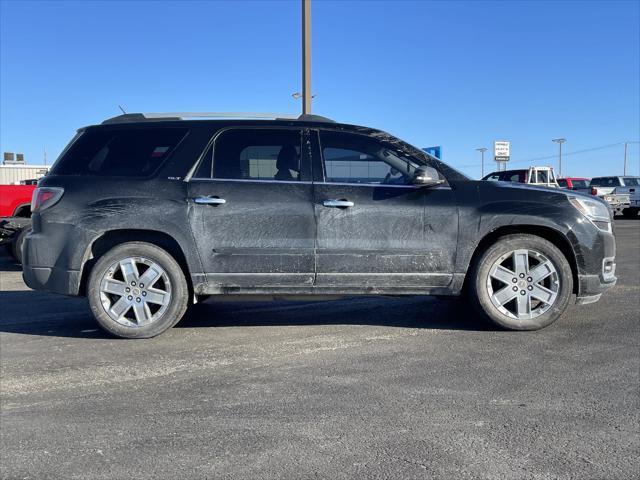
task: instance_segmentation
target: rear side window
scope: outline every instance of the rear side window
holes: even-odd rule
[[[557,181],[560,187],[564,188],[568,187],[568,185],[567,180],[563,179],[558,179],[558,181]]]
[[[267,180],[296,181],[303,180],[301,173],[302,131],[295,129],[251,129],[244,128],[228,130],[220,134],[205,154],[195,176],[197,178],[206,178],[252,180]]]
[[[624,177],[623,179],[625,186],[640,186],[640,178],[630,177]]]
[[[594,186],[609,187],[613,187],[620,186],[620,183],[617,177],[603,177],[599,178],[595,178],[591,180],[591,185]]]
[[[547,171],[541,170],[542,171],[537,171],[537,183],[549,183],[549,175]]]
[[[78,175],[111,176],[145,177],[154,173],[158,168],[169,156],[187,133],[187,129],[155,128],[148,129],[104,130],[88,130],[81,134],[53,167],[51,173],[55,175]]]

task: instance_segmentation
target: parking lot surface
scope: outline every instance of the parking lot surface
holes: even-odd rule
[[[156,339],[131,341],[112,339],[97,329],[85,300],[31,291],[22,283],[19,269],[4,255],[0,258],[1,462],[2,478],[508,478],[637,479],[640,473],[640,221],[616,220],[619,284],[594,305],[574,306],[555,324],[539,332],[504,332],[483,324],[459,301],[428,298],[355,298],[329,302],[227,303],[208,302],[196,306],[178,326]]]

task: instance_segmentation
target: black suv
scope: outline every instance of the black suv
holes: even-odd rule
[[[24,245],[24,278],[29,287],[63,294],[86,296],[99,325],[117,336],[132,338],[154,337],[179,322],[189,304],[209,295],[250,296],[254,298],[314,298],[363,295],[467,295],[478,310],[502,327],[519,330],[539,329],[558,319],[575,293],[578,303],[596,302],[604,290],[615,284],[615,243],[610,212],[602,200],[565,191],[505,182],[473,181],[437,159],[385,132],[308,115],[295,119],[249,120],[188,120],[127,114],[79,130],[33,195],[33,228]]]

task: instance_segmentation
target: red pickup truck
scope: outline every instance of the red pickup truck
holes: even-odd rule
[[[37,185],[0,185],[0,245],[6,245],[8,250],[20,263],[21,259],[21,249],[24,238],[30,227],[31,223],[31,197]]]
[[[30,217],[31,212],[30,209],[31,197],[37,185],[0,185],[0,218],[9,217]]]

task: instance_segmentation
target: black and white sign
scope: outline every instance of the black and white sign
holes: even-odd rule
[[[509,161],[510,157],[510,141],[494,141],[494,157],[495,161]]]

